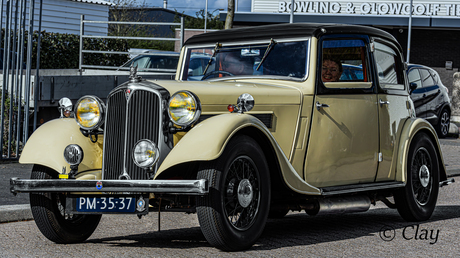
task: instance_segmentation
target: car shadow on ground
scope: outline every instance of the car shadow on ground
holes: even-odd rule
[[[386,229],[401,231],[405,228],[429,223],[439,221],[460,218],[460,206],[438,206],[430,220],[423,222],[407,222],[403,220],[395,209],[381,208],[373,209],[367,212],[337,215],[310,216],[302,212],[292,212],[281,219],[269,219],[262,235],[250,251],[269,250],[293,246],[305,246],[370,236],[378,237]],[[181,249],[204,247],[211,247],[203,236],[199,227],[184,228],[155,231],[141,234],[123,235],[105,238],[92,238],[86,243],[107,244],[111,246],[130,247],[164,248]]]

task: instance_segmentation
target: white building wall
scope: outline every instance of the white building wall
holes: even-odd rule
[[[357,15],[367,15],[378,16],[380,15],[409,16],[410,1],[406,0],[357,0],[353,1],[347,0],[317,1],[310,1],[296,0],[294,10],[295,14],[334,14]],[[413,0],[413,16],[431,16],[455,18],[460,17],[460,1],[444,1],[422,0]],[[291,0],[252,0],[252,12],[263,13],[291,13]]]
[[[75,34],[80,35],[80,21],[81,15],[85,15],[85,20],[108,21],[109,11],[109,2],[98,0],[85,0],[81,1],[61,0],[43,0],[42,11],[42,30],[49,32]],[[107,35],[108,24],[97,24],[85,23],[85,35],[93,35],[102,36]],[[39,12],[39,0],[35,0],[34,21],[34,30],[38,30]],[[7,0],[3,0],[4,5],[2,18],[2,27],[5,27],[6,15],[6,4]],[[29,0],[27,0],[26,23],[28,26],[29,12]],[[13,13],[14,15],[16,2],[12,0],[13,6]]]

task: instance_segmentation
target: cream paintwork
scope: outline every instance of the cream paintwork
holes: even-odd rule
[[[398,157],[398,147],[400,143],[401,133],[406,121],[411,115],[411,111],[410,98],[409,96],[399,95],[395,95],[379,94],[378,97],[383,103],[387,102],[389,104],[379,104],[379,113],[380,147],[380,153],[382,153],[382,160],[379,164],[378,173],[377,171],[376,181],[384,181],[395,180],[396,172],[396,168]]]
[[[379,140],[377,99],[375,94],[359,94],[355,95],[316,95],[315,101],[329,106],[318,109],[314,108],[308,143],[308,148],[304,167],[306,181],[317,187],[324,187],[363,183],[370,183],[374,181],[378,166],[378,154]]]
[[[439,160],[440,174],[440,180],[444,180],[447,179],[446,169],[445,166],[436,132],[430,123],[420,118],[411,118],[406,121],[402,130],[401,135],[402,140],[399,145],[398,150],[398,159],[396,165],[396,173],[395,180],[401,182],[406,182],[407,169],[407,159],[409,152],[410,145],[412,142],[412,140],[417,133],[422,131],[426,133],[431,136],[434,141],[434,146],[436,150]]]
[[[197,95],[201,102],[203,115],[212,115],[225,113],[229,113],[226,107],[230,104],[236,104],[238,97],[244,93],[249,93],[254,97],[255,101],[254,109],[247,113],[273,114],[273,127],[270,131],[285,154],[290,159],[292,155],[292,149],[300,115],[300,108],[302,101],[302,93],[299,87],[303,82],[282,81],[278,80],[267,81],[255,80],[251,83],[230,80],[228,81],[213,81],[193,82],[171,81],[155,81],[153,82],[167,89],[172,94],[178,91],[185,90],[191,91]],[[272,83],[277,82],[277,85],[267,85],[268,81]],[[176,137],[176,141],[181,137]],[[298,174],[301,175],[301,170]]]
[[[284,179],[287,185],[295,191],[303,194],[320,195],[321,191],[305,182],[297,173],[292,166],[272,135],[260,121],[251,115],[245,114],[239,114],[234,113],[216,116],[208,119],[200,123],[186,134],[173,149],[162,163],[155,177],[157,177],[165,170],[175,165],[192,161],[205,161],[217,159],[223,151],[227,143],[235,133],[244,128],[250,126],[255,127],[269,139],[277,155],[283,174]],[[196,151],[198,145],[201,151]]]
[[[101,170],[102,166],[102,136],[97,143],[92,143],[90,139],[82,134],[79,127],[74,119],[67,118],[53,120],[46,123],[39,127],[30,137],[22,152],[19,162],[23,164],[39,164],[51,168],[61,174],[64,166],[67,174],[70,170],[70,166],[65,160],[63,155],[65,147],[70,144],[77,144],[82,147],[84,154],[83,162],[79,166],[78,171]]]

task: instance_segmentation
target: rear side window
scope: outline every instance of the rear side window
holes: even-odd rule
[[[402,60],[398,53],[392,46],[378,42],[375,42],[375,49],[374,56],[377,68],[379,84],[381,88],[388,89],[393,89],[404,90],[404,80],[403,73]]]
[[[434,81],[431,75],[428,70],[424,69],[420,69],[421,76],[423,87],[429,87],[435,85]]]

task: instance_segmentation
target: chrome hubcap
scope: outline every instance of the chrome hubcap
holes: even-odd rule
[[[429,201],[432,193],[433,183],[432,174],[429,172],[432,167],[432,162],[431,157],[427,149],[421,146],[416,152],[414,157],[412,161],[412,166],[411,170],[412,176],[412,188],[415,199],[418,204],[422,206],[427,204]]]
[[[426,165],[422,165],[420,168],[419,173],[420,182],[423,187],[427,187],[429,183],[430,177],[430,173],[428,167]]]
[[[243,208],[247,208],[251,202],[253,198],[253,190],[251,184],[248,179],[244,179],[240,181],[238,188],[238,200],[240,204]]]

